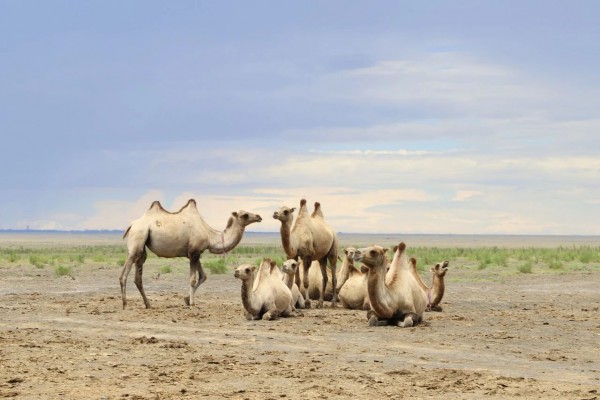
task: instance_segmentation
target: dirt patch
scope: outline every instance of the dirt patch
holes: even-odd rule
[[[416,398],[478,399],[484,396],[496,397],[600,399],[600,299],[598,288],[600,272],[577,272],[560,275],[523,274],[490,282],[469,282],[469,271],[453,269],[449,274],[442,313],[426,313],[426,323],[409,329],[367,326],[365,312],[329,308],[305,310],[304,316],[274,321],[246,321],[241,310],[240,282],[231,275],[211,275],[198,292],[196,307],[183,306],[188,272],[183,269],[157,276],[147,273],[143,280],[153,309],[145,310],[138,291],[130,278],[128,309],[122,310],[118,281],[119,267],[80,266],[72,277],[58,277],[31,266],[0,268],[0,398],[175,399],[190,398],[267,399],[295,398],[316,399],[398,397],[407,393]]]

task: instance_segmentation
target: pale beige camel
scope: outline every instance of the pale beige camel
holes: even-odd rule
[[[277,270],[277,268],[274,262],[267,258],[262,261],[255,279],[255,273],[256,267],[248,264],[239,266],[234,272],[234,276],[242,281],[241,294],[243,306],[246,312],[245,315],[248,320],[256,319],[271,320],[292,315],[292,293],[279,277],[271,275],[271,270],[274,265]]]
[[[439,305],[444,295],[445,287],[444,278],[447,272],[449,265],[449,261],[445,261],[438,263],[431,268],[432,276],[432,283],[431,287],[427,287],[421,278],[416,266],[416,259],[412,258],[411,257],[409,265],[410,270],[421,288],[426,294],[428,302],[426,311],[435,311],[440,312],[444,309]]]
[[[305,308],[305,301],[303,296],[299,289],[298,285],[294,282],[294,278],[298,269],[298,262],[293,259],[289,259],[284,262],[282,267],[283,277],[283,281],[286,285],[291,290],[292,296],[292,301],[296,309],[301,309]]]
[[[370,310],[370,304],[367,290],[368,272],[367,268],[363,271],[354,265],[354,258],[356,254],[356,249],[352,248],[345,249],[346,256],[344,262],[347,263],[347,276],[345,282],[341,287],[339,291],[339,298],[341,303],[344,308],[349,309]]]
[[[425,294],[409,269],[409,263],[406,254],[406,247],[405,243],[400,243],[389,266],[389,270],[386,275],[387,261],[386,253],[388,249],[377,246],[372,246],[358,250],[355,259],[362,262],[368,270],[367,290],[373,314],[369,319],[369,326],[395,324],[401,327],[408,327],[422,321],[423,314],[427,306],[427,299]]]
[[[308,273],[314,259],[319,262],[322,278],[322,287],[317,307],[322,307],[328,281],[327,266],[328,260],[332,272],[331,279],[333,288],[337,287],[336,265],[337,259],[337,237],[334,231],[324,219],[320,204],[316,201],[313,213],[309,215],[306,204],[306,200],[302,199],[300,203],[300,210],[294,223],[293,216],[294,208],[281,207],[272,217],[281,221],[280,233],[284,250],[289,258],[302,260],[304,274],[302,280],[306,308],[310,308],[310,299],[308,291],[309,284]],[[337,291],[333,290],[331,304],[334,308],[337,303]],[[299,274],[295,277],[299,286],[300,280]]]
[[[126,286],[127,278],[132,266],[136,265],[135,283],[142,296],[146,308],[150,308],[150,304],[146,296],[142,283],[143,265],[147,257],[146,248],[158,256],[167,258],[180,257],[187,257],[190,261],[190,284],[189,295],[185,299],[186,304],[194,305],[194,294],[198,288],[207,278],[200,261],[201,254],[206,250],[214,254],[222,254],[231,250],[240,242],[246,226],[262,220],[259,215],[244,211],[232,212],[224,231],[219,231],[210,227],[203,219],[198,212],[195,200],[191,199],[177,212],[172,213],[165,210],[158,201],[154,201],[142,217],[132,222],[125,232],[124,237],[127,241],[128,255],[120,276],[120,283],[123,306],[124,309],[127,303],[126,296]]]

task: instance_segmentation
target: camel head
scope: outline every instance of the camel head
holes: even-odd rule
[[[347,247],[344,251],[346,259],[352,264],[353,264],[357,250],[356,248],[352,247]]]
[[[236,212],[232,212],[232,215],[228,224],[228,227],[236,220],[240,226],[244,227],[256,222],[261,222],[262,220],[261,216],[253,213],[240,210]]]
[[[239,279],[243,281],[247,280],[252,279],[256,267],[248,264],[243,264],[236,268],[234,272],[234,277]]]
[[[355,261],[359,261],[370,270],[379,267],[387,268],[387,261],[386,252],[390,249],[375,245],[361,249],[357,249],[354,258]]]
[[[443,262],[437,263],[433,268],[432,266],[431,271],[437,276],[441,278],[443,278],[447,272],[449,265],[449,261],[445,261]]]
[[[287,259],[284,263],[282,267],[282,271],[286,274],[291,276],[295,275],[297,269],[299,264],[296,260],[292,259]]]
[[[293,214],[296,209],[294,206],[294,208],[290,208],[286,206],[282,206],[279,210],[275,211],[273,215],[273,218],[279,220],[283,223],[291,223],[293,219]]]

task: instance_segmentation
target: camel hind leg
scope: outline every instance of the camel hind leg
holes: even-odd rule
[[[143,265],[147,257],[146,249],[144,249],[140,257],[135,261],[136,267],[136,271],[134,281],[143,299],[145,306],[147,309],[151,308],[149,301],[146,296],[143,286],[142,279],[143,269]]]
[[[129,255],[124,265],[119,279],[122,299],[123,309],[125,309],[127,304],[126,295],[126,288],[127,278],[130,272],[132,266],[134,262],[134,258]]]
[[[318,308],[322,308],[323,307],[324,297],[326,290],[328,281],[327,270],[327,262],[326,258],[322,258],[324,259],[319,260],[320,269],[322,274],[322,287],[319,295]],[[335,278],[332,277],[333,282],[335,282]],[[335,287],[334,289],[334,299],[335,297]],[[335,270],[333,273],[335,274]],[[333,303],[333,298],[332,301]]]
[[[337,250],[338,249],[337,244],[337,240],[335,240],[329,252],[326,257],[327,258],[322,261],[326,262],[328,260],[331,268],[332,274],[332,290],[333,294],[331,302],[331,307],[336,307],[338,299],[337,292],[337,270],[336,272],[338,255]]]
[[[307,309],[311,308],[311,301],[309,295],[309,270],[312,263],[312,257],[305,257],[302,259],[303,265],[303,269],[302,286],[299,285],[299,288],[302,287],[304,288],[304,292],[305,308]]]
[[[136,266],[136,273],[134,281],[143,298],[146,308],[150,308],[149,303],[145,294],[141,281],[143,264],[147,258],[145,247],[140,250],[130,251],[126,261],[124,265],[119,279],[122,297],[123,309],[125,309],[127,304],[126,293],[127,278],[134,263]]]

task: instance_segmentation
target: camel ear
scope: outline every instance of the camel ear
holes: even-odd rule
[[[387,248],[383,248],[383,253],[385,254],[389,249],[390,248],[385,247]]]
[[[254,273],[256,269],[256,266],[252,266],[251,269]]]
[[[344,249],[344,253],[347,255],[348,254],[348,250],[346,249]]]
[[[233,213],[232,211],[232,216],[236,217],[237,218],[238,217],[238,213],[234,211]]]
[[[296,207],[294,207],[290,209],[290,212],[294,212],[296,209]]]
[[[275,261],[271,261],[270,264],[272,268],[277,266],[277,263]]]

